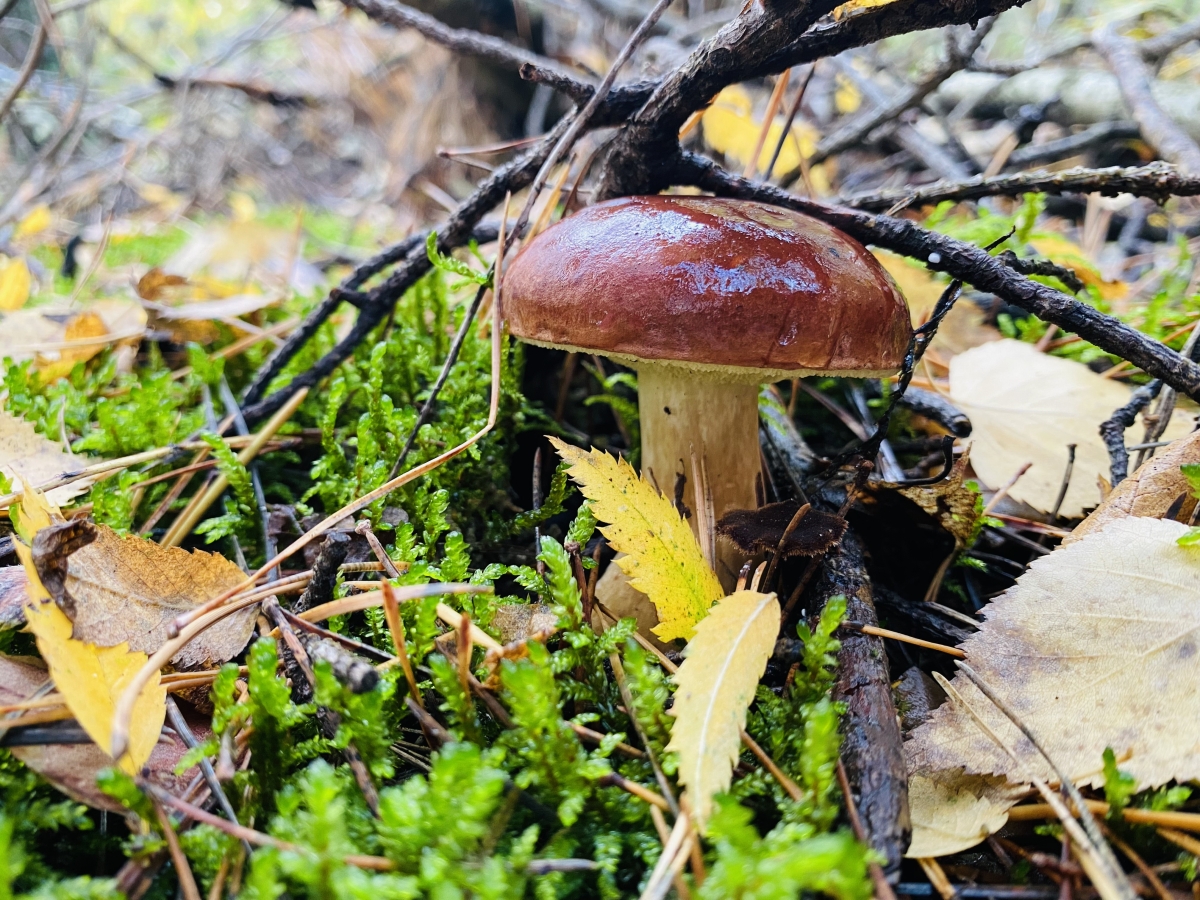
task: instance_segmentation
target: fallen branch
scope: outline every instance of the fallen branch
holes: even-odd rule
[[[931,205],[946,201],[974,200],[992,196],[1014,196],[1036,192],[1055,194],[1074,193],[1099,193],[1108,197],[1124,193],[1148,197],[1161,204],[1172,196],[1200,196],[1200,176],[1187,174],[1166,163],[1157,162],[1141,167],[1074,168],[1057,172],[1038,171],[992,177],[981,176],[958,182],[940,182],[919,188],[866,192],[843,198],[841,202],[850,207],[873,211],[896,210],[909,207]]]

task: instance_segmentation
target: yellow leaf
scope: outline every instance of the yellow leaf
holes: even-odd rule
[[[715,574],[705,561],[693,533],[669,499],[660,494],[627,463],[598,450],[585,451],[549,437],[562,458],[571,464],[570,473],[592,505],[597,519],[610,524],[600,529],[616,551],[626,554],[615,561],[627,575],[632,586],[648,596],[658,611],[659,623],[652,631],[663,641],[690,637],[699,621],[723,592]]]
[[[248,193],[234,191],[230,195],[228,200],[235,222],[249,222],[257,218],[258,212],[255,201]]]
[[[17,310],[24,306],[30,296],[32,281],[28,267],[22,258],[18,257],[9,260],[0,266],[0,311],[9,312]]]
[[[147,654],[129,651],[127,643],[105,648],[73,639],[71,621],[50,598],[34,567],[30,547],[16,541],[15,549],[26,571],[29,601],[25,610],[29,629],[34,633],[39,651],[48,665],[53,682],[82,728],[102,750],[111,748],[111,727],[117,700],[147,660]],[[165,716],[165,689],[156,681],[144,688],[136,703],[128,753],[118,761],[121,769],[130,774],[137,773],[148,759],[157,742]],[[33,490],[26,493],[26,508],[19,511],[25,530],[48,514],[45,499],[38,500]]]
[[[671,713],[675,718],[668,750],[679,754],[678,777],[687,790],[694,816],[702,828],[711,811],[713,795],[728,789],[739,752],[741,731],[745,724],[747,711],[775,645],[782,615],[776,595],[741,590],[720,601],[696,628],[696,634],[684,651],[685,660],[673,679],[678,685]]]
[[[852,14],[873,8],[884,6],[895,1],[893,0],[849,0],[849,2],[844,3],[834,9],[832,15],[835,20],[839,21],[846,16]]]
[[[48,206],[42,203],[29,212],[17,225],[14,231],[14,238],[20,238],[37,234],[49,228],[52,223],[52,218]]]
[[[39,358],[38,370],[44,383],[55,381],[68,375],[77,362],[85,362],[95,356],[112,342],[106,339],[109,333],[102,317],[94,312],[83,312],[73,317],[65,326],[63,337],[63,344],[76,344],[76,346],[66,346],[58,352],[58,358],[43,361]]]
[[[844,74],[839,73],[835,80],[836,85],[834,98],[837,111],[843,115],[852,114],[860,108],[862,100],[862,94],[854,83]]]
[[[763,124],[752,115],[753,102],[747,91],[738,84],[724,89],[703,116],[702,125],[705,142],[739,168],[744,168],[754,151]],[[798,170],[802,153],[806,157],[813,153],[819,135],[811,125],[800,121],[794,125],[780,152],[772,174],[781,174]],[[762,171],[770,161],[783,129],[783,122],[776,121],[771,124],[759,155],[758,168]]]

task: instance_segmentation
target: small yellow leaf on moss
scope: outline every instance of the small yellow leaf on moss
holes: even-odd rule
[[[56,688],[83,729],[102,750],[111,747],[111,727],[118,699],[147,660],[147,654],[129,651],[127,643],[104,648],[71,638],[73,623],[50,598],[37,573],[30,548],[21,542],[15,542],[15,549],[26,571],[29,601],[25,609],[29,629],[34,633],[39,651],[46,662]],[[156,681],[144,687],[136,702],[128,753],[117,762],[129,774],[137,773],[149,757],[158,739],[165,716],[165,689]],[[27,489],[23,507],[18,513],[24,533],[35,533],[40,523],[50,524],[53,509],[39,492]]]
[[[629,578],[632,586],[648,596],[658,611],[659,623],[653,631],[662,641],[689,637],[712,604],[723,595],[718,579],[705,561],[693,533],[669,499],[660,494],[627,463],[599,450],[585,451],[549,437],[561,457],[572,465],[569,473],[592,504],[592,511],[601,522],[609,523],[600,529],[615,550],[626,555],[615,561]]]
[[[18,239],[38,234],[50,227],[52,223],[52,219],[49,207],[41,203],[28,213],[17,225],[14,230],[14,238]]]
[[[0,264],[0,311],[9,312],[22,308],[29,298],[31,292],[32,282],[31,276],[24,259],[17,257]]]
[[[703,827],[711,811],[713,795],[728,789],[740,748],[740,737],[748,709],[779,634],[781,611],[776,595],[741,590],[720,601],[696,628],[696,634],[684,651],[685,661],[673,678],[678,687],[671,713],[675,718],[668,750],[679,754],[678,777],[686,789],[696,821]]]

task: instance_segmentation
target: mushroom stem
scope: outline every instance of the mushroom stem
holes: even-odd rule
[[[666,495],[673,496],[677,472],[687,475],[689,486],[684,502],[693,507],[691,452],[704,459],[716,518],[733,509],[753,509],[756,505],[755,479],[761,468],[758,433],[758,384],[676,366],[640,364],[638,371],[643,470]],[[746,557],[725,538],[717,537],[716,570],[724,588],[731,590]],[[698,518],[694,510],[689,522],[696,532]]]

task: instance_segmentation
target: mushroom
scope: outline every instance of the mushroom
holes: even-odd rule
[[[878,261],[857,241],[813,217],[755,202],[692,196],[634,196],[599,203],[565,218],[530,241],[514,259],[504,278],[504,312],[512,334],[530,343],[609,357],[637,369],[642,442],[641,465],[661,490],[671,491],[677,471],[691,475],[691,453],[703,458],[716,516],[756,505],[755,479],[759,473],[758,394],[761,383],[814,375],[884,377],[899,370],[912,332],[905,300]],[[717,548],[718,574],[728,588],[745,558],[723,538]]]

